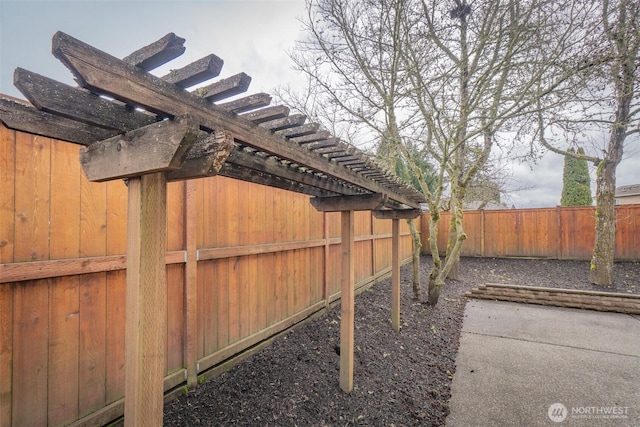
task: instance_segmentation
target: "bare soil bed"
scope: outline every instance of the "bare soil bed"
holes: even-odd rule
[[[390,279],[380,282],[356,297],[354,390],[349,394],[342,392],[339,386],[339,344],[340,306],[332,307],[326,314],[305,323],[277,338],[272,345],[251,356],[228,371],[165,405],[164,422],[167,426],[207,426],[230,425],[259,426],[336,426],[359,425],[382,426],[442,426],[449,411],[448,403],[465,303],[464,292],[482,283],[495,283],[619,292],[640,293],[640,263],[616,263],[616,284],[608,289],[588,284],[589,262],[575,261],[462,258],[460,281],[447,281],[442,291],[438,305],[433,307],[412,299],[410,265],[403,267],[401,273],[402,293],[401,308],[402,328],[399,334],[393,331],[390,321]],[[431,261],[430,257],[422,257],[423,282],[427,275]]]

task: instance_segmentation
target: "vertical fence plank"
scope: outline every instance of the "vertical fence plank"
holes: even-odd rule
[[[218,313],[216,329],[217,327],[217,341],[216,350],[223,348],[229,344],[229,296],[228,261],[229,260],[224,259],[220,260],[216,260],[214,268],[216,276]]]
[[[75,276],[58,278],[50,280],[49,309],[49,336],[48,421],[50,425],[62,425],[78,419],[79,382],[78,374],[79,362],[79,278]],[[81,172],[78,160],[78,146],[60,141],[53,141],[51,152],[51,210],[49,235],[51,259],[77,258],[80,253],[80,192]]]
[[[251,290],[249,286],[249,257],[237,257],[237,262],[235,268],[237,276],[238,320],[239,338],[243,338],[249,335],[250,323],[250,319],[253,314],[250,305],[250,294]],[[247,182],[242,181],[238,183],[237,204],[238,228],[238,239],[237,244],[241,246],[246,245],[251,241],[249,237],[252,219],[249,202],[250,186]]]
[[[19,132],[16,139],[16,160],[15,227],[14,261],[45,260],[49,258],[49,250],[48,239],[42,237],[48,236],[49,228],[50,170],[50,139],[31,135]]]
[[[165,345],[165,372],[170,373],[183,368],[184,328],[183,308],[184,304],[184,267],[182,264],[166,265],[166,297],[167,315]]]
[[[48,425],[62,425],[70,423],[78,418],[79,411],[78,407],[79,389],[78,375],[79,361],[79,280],[77,276],[54,278],[50,283],[49,306],[49,345],[48,394]]]
[[[106,404],[106,392],[105,388],[106,378],[106,273],[95,273],[80,276],[80,300],[79,385],[79,413],[81,417],[101,408]],[[106,183],[92,183],[88,181],[85,175],[81,173],[80,251],[81,257],[102,256],[106,254],[107,232],[107,200]]]
[[[123,397],[125,384],[125,333],[126,289],[126,271],[107,272],[106,281],[107,285],[106,290],[106,348],[107,348],[105,365],[106,373],[105,398],[107,405]]]
[[[77,145],[54,140],[51,151],[51,210],[49,236],[51,255],[51,259],[60,259],[77,258],[80,254],[80,185],[82,173],[78,159],[79,149]]]
[[[218,330],[217,319],[218,315],[217,310],[217,292],[216,273],[214,269],[215,265],[214,261],[207,261],[200,264],[202,271],[202,296],[200,302],[202,307],[203,337],[204,354],[211,354],[217,347],[217,340]],[[206,178],[204,182],[203,219],[203,231],[202,246],[206,248],[211,248],[216,246],[218,239],[218,234],[222,234],[222,230],[218,226],[218,216],[219,212],[218,199],[218,187],[222,184],[218,178]]]
[[[106,326],[105,337],[107,349],[105,363],[105,403],[109,404],[123,397],[125,384],[125,335],[126,271],[107,272],[105,279],[106,287]],[[106,222],[107,226],[106,245],[106,255],[112,255],[126,254],[127,238],[126,234],[127,224],[127,188],[122,180],[106,182]]]
[[[14,219],[15,197],[15,131],[10,130],[0,123],[0,182],[4,183],[0,194],[0,263],[9,263],[13,261],[14,239],[14,233],[15,223]],[[12,392],[13,382],[12,375],[13,353],[13,290],[15,285],[0,285],[0,427],[7,427],[11,426],[12,410]]]
[[[13,360],[13,397],[12,418],[14,426],[42,426],[47,425],[47,393],[48,359],[47,353],[48,341],[48,321],[49,291],[48,280],[36,280],[13,285],[14,289]]]
[[[215,269],[217,264],[214,260],[202,262],[200,267],[203,271],[203,295],[200,301],[203,307],[204,337],[204,348],[205,354],[212,354],[217,348],[218,323],[217,321],[218,317],[217,308],[218,310],[217,276]]]
[[[13,322],[14,318],[13,307],[13,290],[16,285],[10,284],[0,285],[0,427],[7,427],[11,426],[12,410],[12,398],[13,380],[12,376],[13,354]]]
[[[127,223],[127,188],[122,180],[114,180],[106,183],[106,222],[107,226],[106,245],[106,255],[121,255],[126,254],[127,237],[126,233]]]
[[[79,408],[80,416],[84,416],[105,406],[106,400],[105,390],[106,376],[106,273],[95,273],[81,276],[80,283],[80,302],[79,306],[80,314],[79,352],[80,356],[79,365],[79,382],[80,386],[79,395]]]
[[[16,136],[15,131],[10,130],[0,123],[0,182],[2,182],[2,191],[0,191],[0,263],[7,263],[12,262],[14,257],[15,227],[14,208],[15,210],[15,194],[16,182],[15,178],[16,158]]]

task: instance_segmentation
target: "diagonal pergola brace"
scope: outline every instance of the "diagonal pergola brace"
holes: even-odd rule
[[[184,116],[171,120],[167,120],[149,125],[105,140],[94,143],[80,151],[80,162],[89,181],[103,181],[142,175],[150,173],[176,170],[181,167],[188,151],[196,141],[199,134],[199,127],[191,117]]]

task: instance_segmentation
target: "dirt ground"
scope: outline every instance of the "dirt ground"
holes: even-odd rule
[[[606,289],[588,284],[589,263],[573,261],[462,258],[460,281],[448,281],[443,288],[438,305],[434,307],[413,300],[411,290],[411,265],[403,266],[401,274],[402,293],[401,308],[402,329],[398,334],[392,330],[390,319],[390,279],[380,282],[356,297],[355,331],[354,390],[348,395],[339,388],[339,343],[340,309],[337,305],[322,316],[303,324],[277,338],[272,345],[251,356],[228,371],[165,405],[164,422],[167,426],[207,426],[230,425],[259,426],[336,426],[359,425],[382,426],[442,426],[449,411],[448,403],[465,302],[464,292],[481,283],[500,283],[565,288],[640,293],[640,263],[616,263],[616,285]],[[422,257],[423,280],[427,277],[431,258]]]

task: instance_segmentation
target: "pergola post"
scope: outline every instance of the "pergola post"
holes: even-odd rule
[[[400,256],[399,252],[400,240],[400,228],[399,219],[395,218],[392,221],[392,302],[391,310],[392,326],[395,331],[400,331]]]
[[[340,386],[344,392],[350,392],[353,388],[354,333],[354,315],[355,291],[354,256],[354,211],[341,211],[341,323],[340,346]]]
[[[167,189],[165,172],[159,172],[129,179],[128,186],[127,271],[126,319],[125,334],[125,426],[157,426],[163,423],[164,380],[165,362],[164,358],[166,310],[166,274],[165,259],[167,231],[166,226],[166,199]]]
[[[400,331],[400,298],[401,294],[400,279],[400,219],[409,219],[416,218],[421,212],[417,209],[408,209],[404,210],[375,210],[371,213],[378,219],[392,219],[392,264],[391,268],[392,272],[392,295],[391,312],[392,326],[395,331]]]

